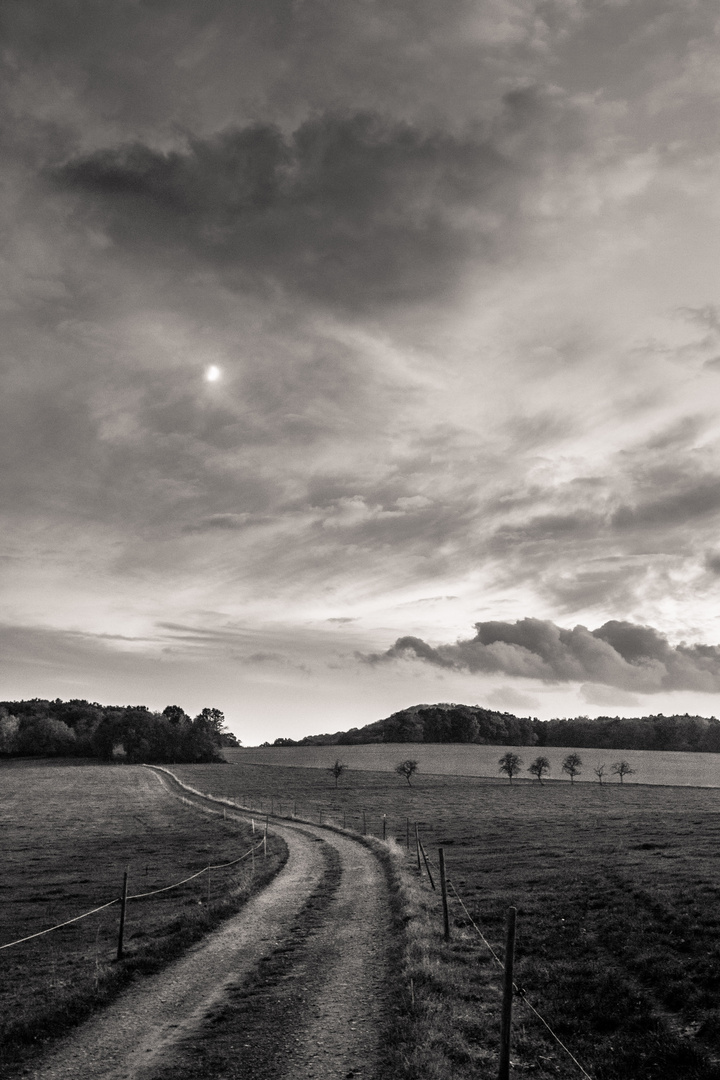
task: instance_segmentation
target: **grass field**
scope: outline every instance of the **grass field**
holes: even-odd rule
[[[417,775],[411,787],[390,772],[354,770],[344,775],[336,791],[331,775],[317,768],[235,764],[229,767],[179,766],[172,770],[193,786],[288,814],[296,803],[297,814],[362,829],[363,810],[368,830],[380,834],[385,813],[388,833],[404,841],[407,821],[417,822],[430,856],[443,844],[453,885],[492,946],[502,953],[506,912],[510,904],[518,908],[516,980],[556,1033],[595,1080],[719,1078],[720,1069],[720,790],[647,786],[514,783],[457,776]],[[413,1003],[408,1003],[407,1077],[493,1077],[498,1028],[499,976],[494,962],[455,900],[453,909],[455,942],[443,947],[438,916],[436,943],[414,973]],[[570,1077],[583,1075],[523,1004],[517,1003],[513,1059],[518,1070],[539,1077]],[[387,748],[389,767],[397,757],[397,747]]]
[[[122,767],[25,761],[4,762],[0,768],[0,823],[3,839],[3,871],[0,883],[0,945],[30,935],[103,904],[120,894],[125,867],[129,868],[129,894],[146,892],[177,881],[208,865],[230,861],[247,850],[252,840],[247,827],[190,809],[168,794],[151,771],[139,766]],[[17,1076],[20,1065],[41,1043],[110,998],[130,978],[149,972],[174,956],[223,917],[237,909],[280,865],[286,852],[280,840],[271,841],[268,860],[256,859],[257,875],[252,880],[248,861],[227,870],[205,874],[177,889],[128,904],[124,960],[117,964],[118,904],[80,922],[0,952],[0,1077]]]
[[[235,764],[259,764],[315,768],[327,768],[338,758],[354,770],[391,771],[395,763],[407,758],[417,759],[422,774],[499,777],[498,760],[508,749],[519,754],[525,764],[521,777],[531,780],[526,768],[539,753],[546,756],[551,764],[550,778],[569,783],[569,779],[561,770],[562,761],[570,751],[579,753],[583,762],[582,771],[575,781],[579,783],[598,783],[594,768],[603,763],[607,765],[605,782],[618,783],[617,778],[610,774],[610,764],[624,758],[636,770],[625,782],[656,785],[720,787],[720,754],[661,751],[609,750],[568,747],[515,747],[466,744],[371,744],[360,746],[267,747],[225,750],[226,759]]]

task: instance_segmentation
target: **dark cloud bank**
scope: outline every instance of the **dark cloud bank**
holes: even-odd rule
[[[504,141],[514,134],[553,125],[552,109],[530,89],[508,94],[493,129],[461,133],[425,128],[372,113],[324,113],[307,120],[289,135],[268,122],[227,130],[209,139],[190,139],[185,149],[163,153],[139,142],[76,157],[50,173],[56,185],[80,195],[86,211],[96,216],[117,245],[138,254],[162,251],[211,265],[237,288],[279,287],[350,308],[420,299],[444,293],[455,284],[468,258],[479,253],[490,258],[518,217],[518,197],[533,167],[526,159],[521,167],[504,148]],[[523,157],[533,159],[532,148]]]
[[[449,645],[431,646],[421,639],[409,636],[401,637],[385,653],[366,656],[368,663],[379,663],[410,656],[440,667],[473,673],[503,673],[514,676],[540,679],[547,682],[593,682],[639,692],[686,690],[713,692],[720,690],[720,646],[697,644],[672,646],[664,636],[652,627],[612,620],[592,632],[581,624],[568,631],[548,621],[526,618],[513,623],[497,621],[475,623],[476,637]]]

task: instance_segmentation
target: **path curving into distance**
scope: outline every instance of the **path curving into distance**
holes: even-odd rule
[[[288,862],[272,882],[238,913],[166,969],[131,986],[107,1007],[54,1046],[49,1055],[31,1069],[34,1080],[149,1080],[186,1075],[213,1075],[210,1058],[220,1039],[232,1053],[232,1070],[221,1075],[239,1080],[301,1080],[336,1080],[341,1077],[372,1080],[376,1073],[379,1035],[388,1009],[388,955],[391,942],[391,922],[385,878],[380,862],[367,847],[353,839],[316,826],[273,822],[272,827],[288,844]],[[189,792],[166,773],[152,772],[169,791],[217,813],[218,804]],[[228,816],[246,820],[249,814],[225,808]]]

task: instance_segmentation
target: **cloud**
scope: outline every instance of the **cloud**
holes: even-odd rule
[[[451,288],[469,257],[484,245],[490,252],[520,176],[491,138],[422,129],[374,114],[325,114],[306,121],[289,137],[269,123],[228,130],[210,139],[192,139],[185,151],[161,152],[139,143],[77,157],[51,173],[58,185],[91,200],[94,210],[90,216],[121,248],[199,260],[216,268],[234,289],[266,292],[277,287],[351,309],[443,295]],[[524,123],[525,106],[510,100],[506,106],[515,123]]]
[[[662,495],[639,503],[634,506],[623,505],[616,510],[612,518],[612,525],[619,530],[636,527],[686,524],[690,519],[707,517],[716,513],[720,508],[720,481],[715,477],[704,477],[684,490]]]
[[[536,712],[540,704],[539,700],[535,697],[524,693],[511,686],[500,686],[484,696],[489,706],[504,710],[511,710],[519,712]]]
[[[299,296],[330,308],[355,313],[451,297],[472,262],[494,265],[531,234],[537,213],[535,189],[542,186],[550,160],[570,162],[589,150],[601,111],[595,103],[537,84],[509,90],[495,100],[489,116],[450,125],[425,118],[412,120],[394,116],[391,100],[383,110],[321,109],[290,130],[270,121],[230,127],[205,137],[190,136],[167,151],[137,140],[70,156],[63,165],[46,169],[46,176],[62,191],[75,194],[76,222],[107,237],[112,245],[142,261],[159,260],[169,267],[210,267],[231,290],[270,297]]]
[[[3,7],[3,42],[7,59],[5,96],[15,109],[77,126],[83,146],[138,129],[165,145],[181,130],[216,131],[234,118],[279,118],[285,127],[333,106],[372,109],[391,104],[399,117],[463,120],[493,108],[500,86],[520,70],[526,78],[539,73],[582,11],[581,3],[550,0],[539,11],[523,0],[489,0],[480,7],[471,0],[386,0],[381,4],[365,5],[339,0],[331,5],[313,0],[301,4],[288,0],[176,0],[172,3],[99,5],[97,0],[5,0]]]
[[[248,515],[227,513],[214,514],[192,525],[186,526],[187,531],[224,530],[235,530],[242,529],[247,523],[248,519]]]
[[[417,637],[401,637],[385,653],[366,656],[367,661],[375,664],[410,657],[436,666],[474,673],[495,672],[547,682],[579,682],[598,683],[641,693],[680,690],[712,692],[720,690],[720,646],[696,644],[671,646],[666,637],[654,628],[613,619],[592,632],[581,624],[568,631],[548,621],[526,618],[513,623],[498,621],[477,622],[475,638],[434,647]]]
[[[580,687],[580,696],[589,704],[606,708],[615,708],[625,706],[638,706],[639,698],[630,692],[614,687],[608,687],[598,684],[585,684]]]

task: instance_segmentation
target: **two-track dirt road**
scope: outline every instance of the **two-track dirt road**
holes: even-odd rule
[[[134,984],[107,1008],[54,1047],[52,1053],[31,1071],[35,1080],[148,1080],[152,1077],[183,1075],[261,1080],[267,1077],[322,1080],[376,1077],[378,1040],[388,1005],[388,957],[392,930],[383,868],[370,850],[356,840],[310,825],[272,823],[288,845],[289,857],[284,868],[265,890],[250,901],[244,909],[164,971]],[[226,1051],[221,1072],[215,1070],[213,1049],[221,1040]],[[176,786],[155,773],[169,791]],[[244,818],[243,812],[226,810],[226,814]]]

